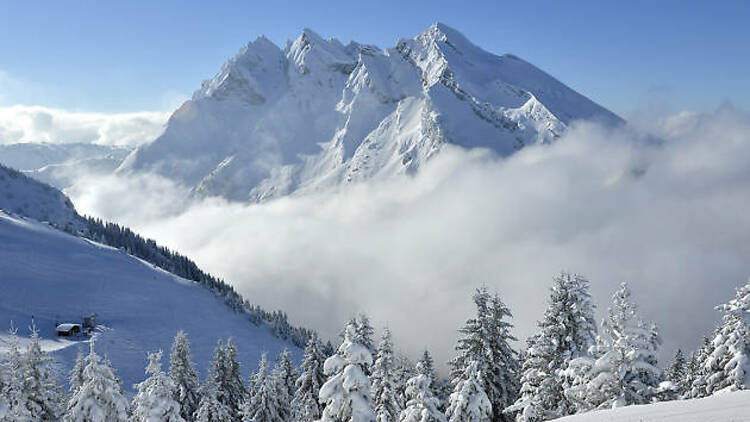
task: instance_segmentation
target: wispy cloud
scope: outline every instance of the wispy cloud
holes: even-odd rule
[[[0,107],[0,145],[19,142],[39,142],[62,143],[82,142],[109,145],[138,145],[152,140],[162,132],[170,113],[162,112],[103,113],[92,113],[76,112],[40,106],[30,106],[17,105],[6,107]]]
[[[259,205],[232,204],[213,198],[183,208],[184,191],[161,179],[147,176],[84,180],[69,192],[81,211],[119,221],[193,257],[200,265],[232,282],[253,302],[287,310],[294,321],[322,329],[326,335],[336,335],[344,319],[360,309],[371,313],[378,324],[389,324],[400,344],[413,353],[430,346],[442,362],[449,358],[458,327],[471,312],[470,296],[472,288],[484,284],[500,292],[514,311],[518,336],[526,338],[543,312],[550,278],[560,270],[580,272],[589,277],[602,312],[618,282],[629,280],[646,316],[662,326],[667,350],[678,345],[693,347],[719,317],[712,307],[728,298],[750,273],[750,221],[747,210],[750,199],[750,115],[728,108],[705,114],[686,113],[643,121],[654,137],[632,128],[610,130],[589,124],[578,124],[553,146],[528,147],[505,161],[486,152],[449,149],[430,162],[416,177],[381,183],[360,184],[338,192],[286,198]]]

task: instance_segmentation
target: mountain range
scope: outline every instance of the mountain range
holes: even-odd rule
[[[448,143],[468,148],[489,148],[504,157],[528,145],[554,142],[575,119],[596,120],[608,125],[622,124],[622,119],[522,59],[510,54],[499,56],[480,49],[459,32],[438,22],[412,39],[400,39],[394,47],[383,50],[375,46],[351,42],[346,45],[335,39],[325,39],[308,29],[282,49],[263,36],[248,44],[172,114],[162,135],[130,153],[116,171],[157,173],[190,188],[195,196],[219,196],[236,201],[258,202],[286,195],[315,191],[361,181],[414,173]]]

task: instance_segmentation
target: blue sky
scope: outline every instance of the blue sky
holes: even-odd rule
[[[526,59],[601,104],[625,116],[644,108],[708,110],[728,101],[748,110],[750,103],[750,1],[639,1],[617,2],[587,1],[480,1],[472,2],[438,1],[303,2],[159,1],[53,1],[25,2],[0,0],[0,107],[15,104],[38,105],[84,111],[113,112],[169,109],[199,86],[201,81],[212,76],[242,45],[262,34],[279,44],[297,36],[303,27],[310,27],[322,35],[390,47],[401,37],[412,37],[437,20],[455,27],[480,47],[498,54],[509,52]]]

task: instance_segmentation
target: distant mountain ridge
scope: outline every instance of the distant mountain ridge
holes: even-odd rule
[[[154,172],[188,186],[198,196],[219,196],[238,201],[259,201],[300,192],[313,191],[352,182],[414,173],[447,143],[469,148],[484,147],[506,156],[529,144],[549,143],[558,137],[574,119],[592,119],[613,125],[623,122],[618,116],[582,96],[539,69],[513,55],[496,56],[477,47],[457,31],[439,22],[412,39],[400,39],[395,47],[384,50],[354,42],[344,45],[335,39],[325,39],[308,29],[281,49],[263,36],[243,47],[237,55],[226,62],[215,77],[202,83],[201,88],[170,117],[165,132],[153,142],[139,147],[126,158],[118,172]]]

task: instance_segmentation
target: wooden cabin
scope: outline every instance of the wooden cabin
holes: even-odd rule
[[[74,323],[61,323],[63,324],[58,324],[56,328],[56,332],[58,336],[66,336],[66,337],[79,335],[81,332],[81,325]]]

